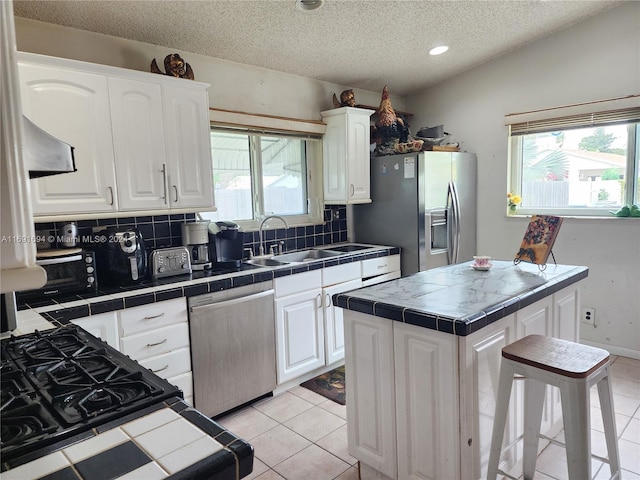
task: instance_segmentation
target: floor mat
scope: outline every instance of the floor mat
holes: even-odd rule
[[[301,386],[317,393],[344,406],[345,404],[345,367],[341,366],[324,374],[318,376],[301,384]]]

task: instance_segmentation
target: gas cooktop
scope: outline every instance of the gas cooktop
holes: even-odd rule
[[[182,397],[180,390],[77,326],[72,324],[60,328],[1,340],[1,361],[0,366],[1,396],[0,405],[1,427],[0,453],[3,463],[35,451],[53,443],[87,431],[112,420],[175,396]]]

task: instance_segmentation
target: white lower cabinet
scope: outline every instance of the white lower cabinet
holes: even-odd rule
[[[323,288],[323,312],[325,332],[325,354],[326,364],[329,365],[344,359],[345,352],[343,309],[333,305],[332,296],[336,294],[341,293],[361,287],[362,283],[359,279],[341,283]]]
[[[70,322],[79,326],[94,336],[103,340],[109,345],[117,350],[120,350],[118,327],[116,312],[101,313],[103,314],[94,315],[73,320]]]
[[[349,453],[362,462],[363,478],[422,479],[485,479],[492,432],[502,348],[524,336],[535,333],[577,341],[579,334],[580,291],[577,283],[499,320],[466,337],[453,335],[348,310],[344,312],[345,325],[347,414]],[[514,444],[501,456],[501,468],[508,470],[520,460],[521,447],[516,440],[522,434],[523,394],[519,381],[512,392],[503,446]],[[548,388],[541,434],[553,435],[560,427],[561,411],[557,389]]]

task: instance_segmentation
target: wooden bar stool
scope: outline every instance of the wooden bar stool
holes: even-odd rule
[[[495,480],[498,473],[505,475],[499,468],[500,459],[510,397],[514,375],[525,377],[525,400],[523,446],[523,468],[525,480],[531,480],[534,476],[546,385],[558,386],[561,394],[562,412],[565,435],[565,443],[569,480],[591,480],[590,388],[597,383],[609,460],[598,458],[609,463],[612,479],[620,479],[620,464],[615,424],[612,392],[609,377],[610,353],[601,349],[540,335],[529,335],[503,348],[497,399],[488,469],[487,480]]]

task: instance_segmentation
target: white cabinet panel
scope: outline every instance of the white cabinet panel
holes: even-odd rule
[[[391,255],[372,259],[362,260],[362,277],[364,281],[367,278],[392,272],[400,272],[400,255]]]
[[[332,296],[336,294],[341,293],[361,287],[362,283],[360,279],[358,279],[323,288],[323,307],[325,334],[325,346],[326,364],[329,365],[343,359],[345,354],[343,309],[333,305],[332,300]]]
[[[135,360],[142,360],[157,355],[169,352],[176,349],[189,346],[189,331],[187,322],[177,324],[144,332],[134,335],[121,338],[121,351]]]
[[[321,288],[312,290],[281,298],[275,300],[276,320],[277,380],[278,384],[291,380],[315,369],[325,365],[324,338],[324,329],[322,313]]]
[[[167,353],[141,360],[139,363],[143,366],[159,376],[166,379],[185,373],[189,373],[191,370],[191,363],[190,348],[181,348]]]
[[[322,284],[322,269],[287,276],[274,279],[274,287],[275,297],[278,298],[289,295],[302,292],[313,289],[319,289]]]
[[[120,326],[120,335],[123,337],[138,333],[146,330],[150,330],[167,325],[184,322],[188,320],[186,301],[184,297],[174,299],[140,306],[126,309],[119,312]]]
[[[361,278],[361,266],[359,261],[325,268],[322,271],[322,286],[328,286],[354,280]]]
[[[110,112],[107,80],[106,76],[45,66],[21,63],[19,65],[21,95],[24,114],[41,128],[74,147],[76,172],[32,180],[31,186],[34,215],[98,212],[112,212],[117,210],[117,199]]]
[[[102,314],[94,315],[73,320],[71,322],[83,328],[94,336],[103,340],[109,345],[119,351],[120,349],[119,339],[116,316],[116,312],[108,312]]]
[[[111,110],[119,205],[120,210],[145,210],[168,206],[166,195],[166,168],[161,85],[152,83],[120,78],[109,78],[109,98]]]

